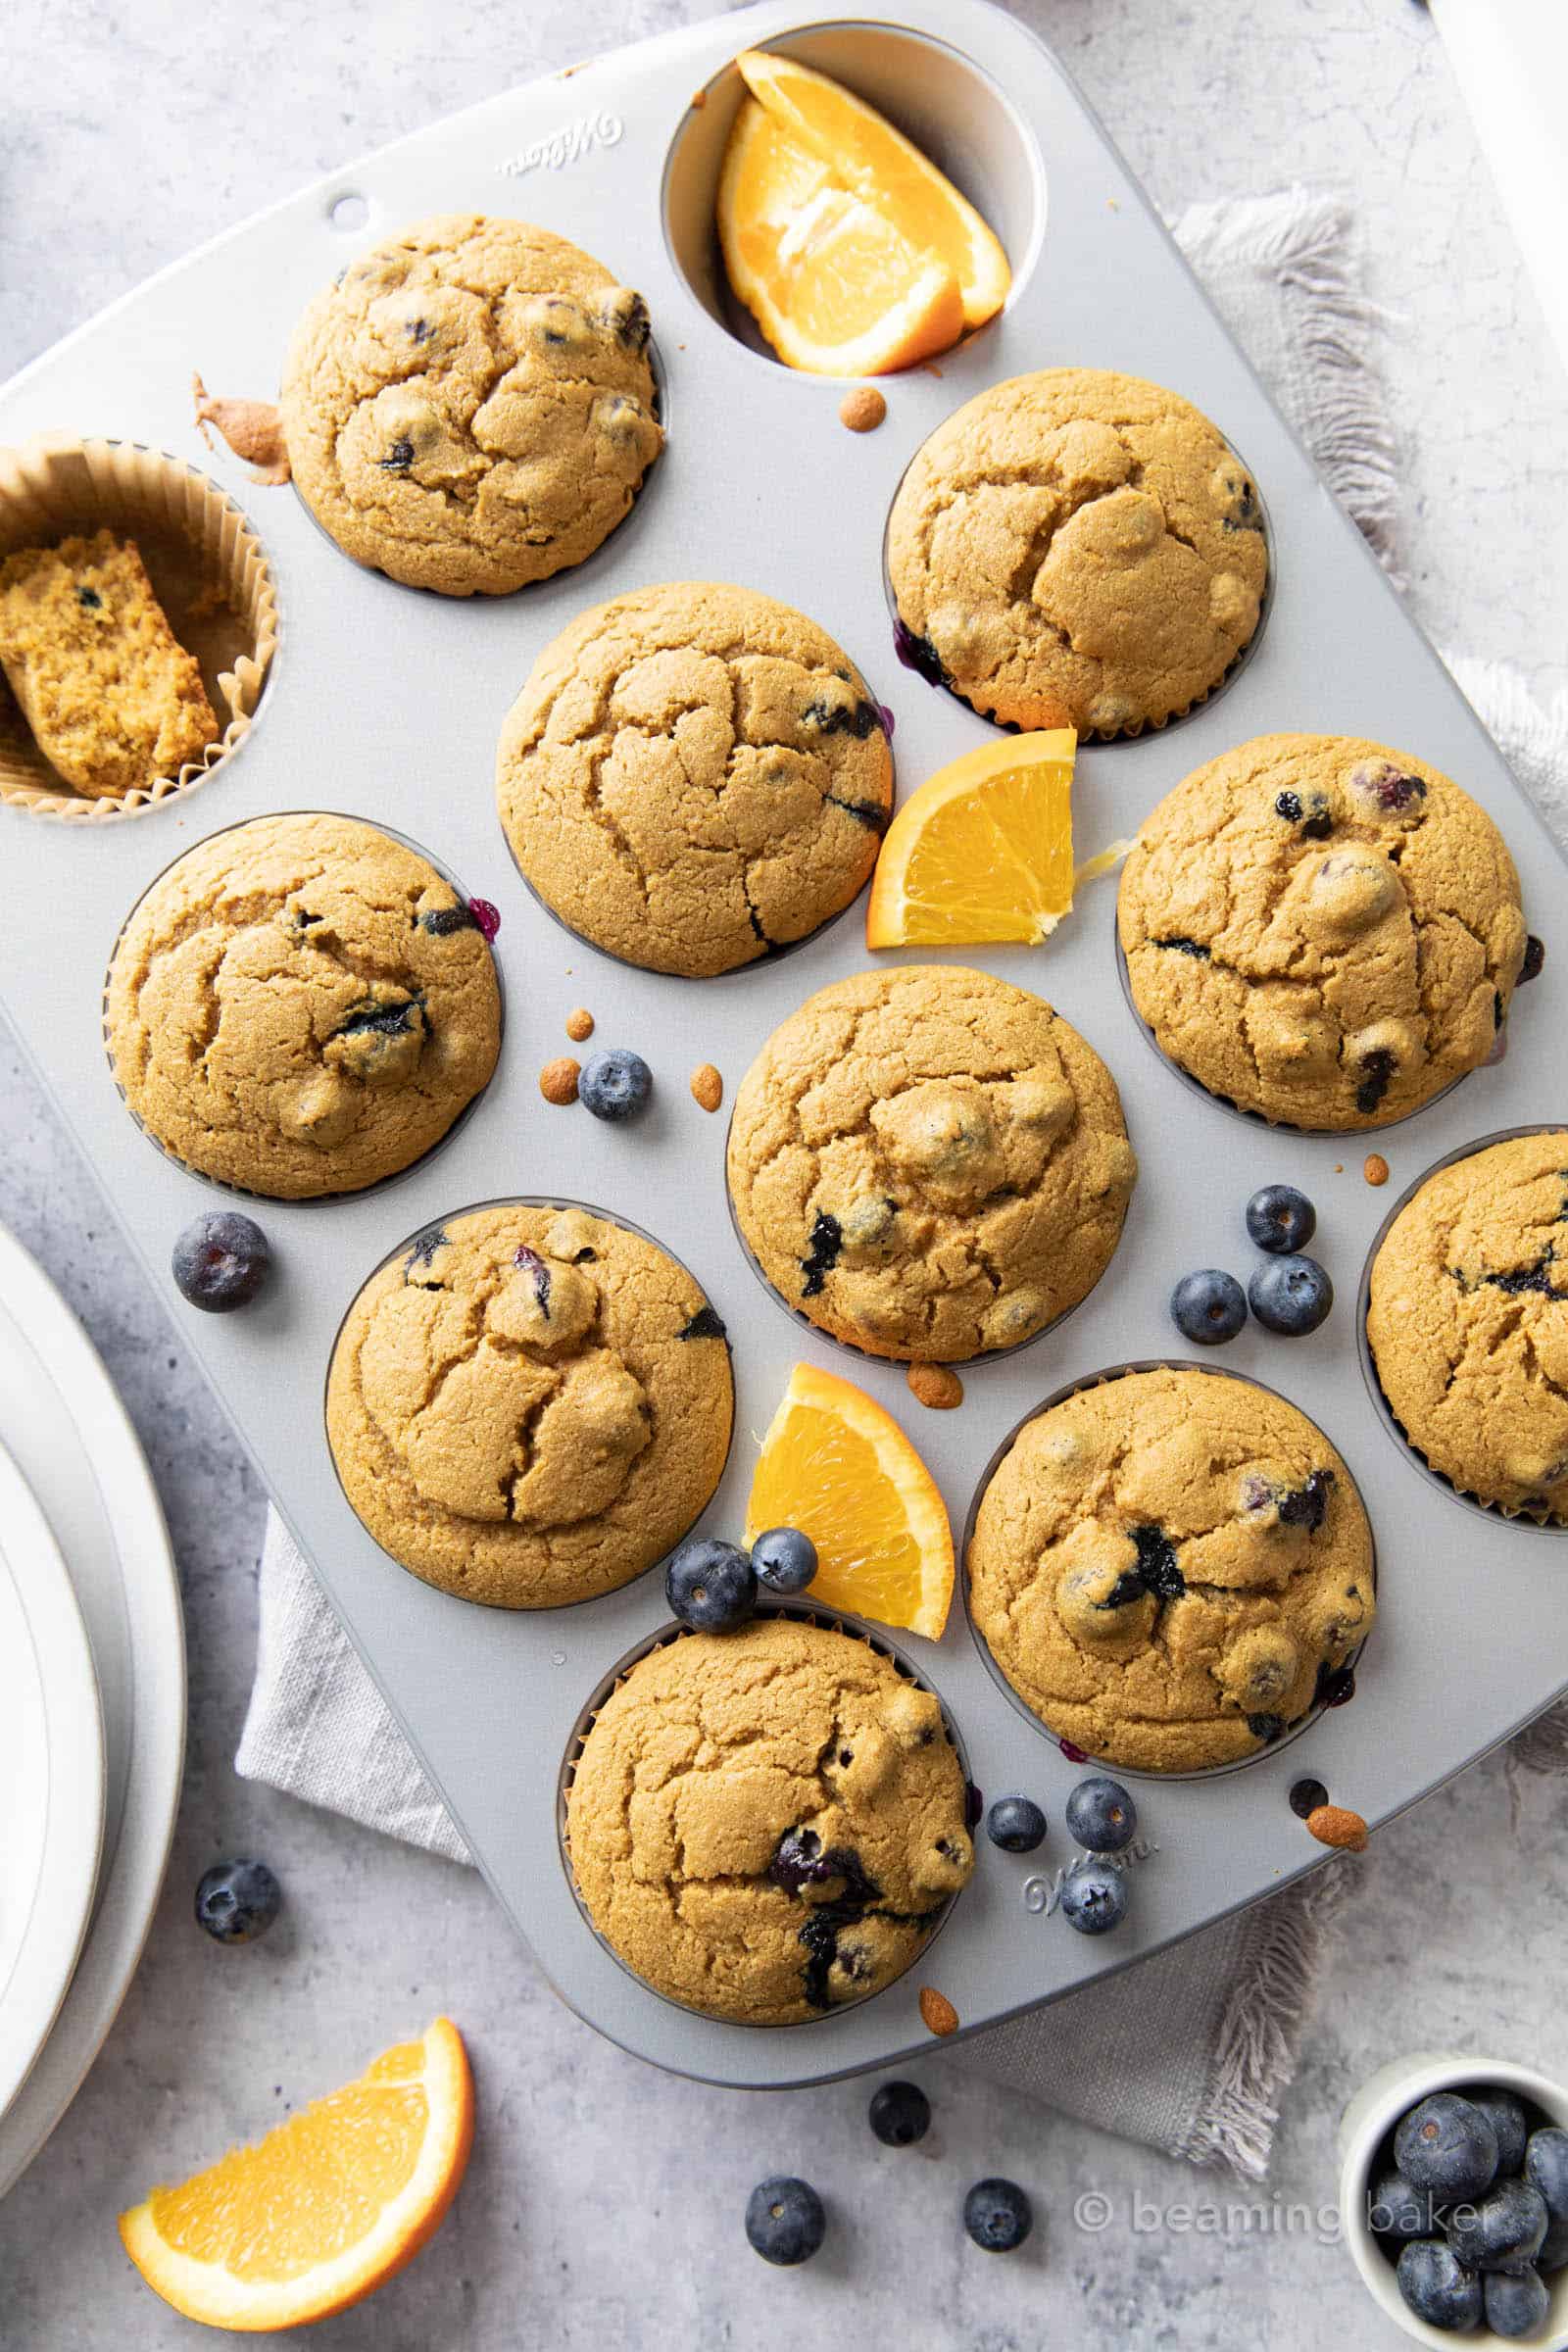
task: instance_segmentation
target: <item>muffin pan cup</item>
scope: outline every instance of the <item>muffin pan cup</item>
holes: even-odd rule
[[[1168,1356],[1119,1364],[1068,1382],[1026,1412],[998,1446],[977,1484],[967,1513],[957,1562],[957,1573],[970,1634],[1000,1691],[1027,1722],[1064,1753],[1073,1745],[1033,1710],[1009,1681],[973,1618],[968,1559],[984,1496],[1008,1453],[1030,1422],[1080,1393],[1111,1384],[1131,1374],[1169,1370],[1239,1379],[1291,1402],[1284,1391],[1234,1370],[1222,1360],[1197,1361],[1189,1357]],[[1252,1753],[1219,1764],[1179,1772],[1164,1772],[1091,1755],[1083,1768],[1160,1785],[1203,1781],[1243,1771],[1281,1751],[1305,1733],[1327,1712],[1327,1702],[1317,1700],[1276,1740],[1261,1745]],[[1355,1672],[1367,1645],[1364,1640],[1341,1661],[1342,1668]],[[1373,1594],[1379,1592],[1375,1528],[1372,1545]],[[1376,1622],[1366,1641],[1376,1639]],[[1332,1444],[1324,1430],[1317,1433]]]
[[[1355,1283],[1388,1202],[1358,1172],[1373,1142],[1394,1165],[1393,1188],[1481,1135],[1552,1117],[1568,1100],[1568,952],[1546,910],[1563,893],[1558,856],[1506,767],[1265,398],[1061,69],[1020,24],[983,0],[899,0],[900,24],[817,18],[771,0],[493,99],[331,177],[158,278],[0,391],[0,437],[111,434],[176,451],[231,487],[266,544],[290,640],[244,753],[132,824],[41,823],[0,808],[17,845],[0,956],[5,1002],[134,1245],[495,1890],[564,1998],[613,2040],[665,2067],[721,2082],[769,2087],[901,2064],[933,2046],[917,2012],[922,1983],[949,1998],[964,2034],[1076,1988],[1285,1884],[1325,1857],[1286,1803],[1303,1771],[1376,1825],[1505,1736],[1568,1685],[1560,1554],[1529,1530],[1462,1504],[1381,1428],[1358,1362]],[[1518,860],[1547,963],[1512,1011],[1507,1056],[1397,1130],[1318,1139],[1264,1127],[1198,1095],[1149,1048],[1115,979],[1114,886],[1089,887],[1044,949],[953,952],[1053,1002],[1111,1067],[1143,1169],[1117,1252],[1091,1296],[1023,1350],[964,1367],[965,1404],[926,1413],[893,1362],[856,1360],[761,1297],[725,1214],[724,1117],[702,1112],[686,1089],[694,1064],[716,1063],[731,1097],[768,1034],[814,990],[867,963],[856,910],[785,956],[699,988],[615,963],[567,936],[518,884],[494,808],[493,767],[500,725],[541,649],[583,606],[654,580],[710,577],[754,585],[807,612],[849,651],[892,710],[902,793],[994,731],[895,662],[880,581],[886,512],[910,455],[947,414],[987,384],[1040,366],[1084,363],[1153,378],[1188,396],[1245,450],[1271,519],[1276,590],[1267,628],[1234,681],[1179,726],[1078,754],[1079,856],[1128,833],[1190,768],[1250,734],[1303,725],[1419,748],[1492,810]],[[1279,1389],[1328,1434],[1361,1488],[1379,1541],[1381,1616],[1354,1700],[1241,1769],[1140,1788],[1143,1842],[1127,1924],[1102,1939],[1076,1936],[1051,1907],[1074,1765],[1001,1694],[957,1606],[940,1647],[894,1637],[942,1693],[984,1795],[1032,1794],[1052,1824],[1039,1854],[1014,1858],[988,1846],[927,1958],[882,1993],[799,2031],[734,2028],[674,2008],[626,1974],[586,1926],[561,1858],[560,1769],[585,1702],[668,1618],[657,1572],[572,1608],[511,1614],[456,1600],[402,1571],[368,1538],[338,1489],[321,1420],[326,1362],[349,1299],[401,1237],[466,1200],[583,1197],[639,1225],[691,1268],[729,1328],[740,1436],[704,1528],[738,1536],[760,1437],[800,1355],[852,1374],[909,1431],[960,1524],[984,1463],[1038,1399],[1096,1367],[1170,1356],[1169,1290],[1192,1267],[1252,1267],[1241,1211],[1258,1184],[1285,1179],[1312,1195],[1338,1305],[1317,1335],[1288,1342],[1250,1326],[1214,1362]],[[499,907],[508,1012],[499,1067],[473,1116],[390,1190],[252,1207],[275,1249],[276,1282],[243,1314],[193,1315],[169,1277],[173,1237],[216,1195],[135,1135],[102,1051],[100,982],[127,909],[190,842],[253,814],[331,807],[408,835]],[[357,251],[422,213],[472,208],[537,219],[588,248],[647,296],[668,379],[669,443],[630,515],[587,565],[494,602],[407,593],[338,554],[288,492],[264,493],[195,437],[180,389],[194,366],[219,393],[270,393],[299,310]],[[797,375],[746,346],[696,292],[705,130],[738,47],[778,40],[889,104],[1022,245],[1006,310],[936,367],[887,380],[888,419],[864,437],[838,422],[842,382]],[[536,1081],[579,1003],[596,1016],[594,1045],[634,1047],[656,1071],[648,1111],[620,1127],[543,1102]]]

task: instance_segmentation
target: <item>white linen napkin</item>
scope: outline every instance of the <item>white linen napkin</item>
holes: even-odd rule
[[[1340,1860],[1307,1881],[1105,1982],[958,2046],[953,2057],[1080,2119],[1199,2164],[1228,2163],[1250,2179],[1262,2178],[1330,1925],[1353,1864]],[[1352,216],[1336,200],[1297,188],[1271,197],[1191,207],[1172,231],[1279,404],[1396,580],[1395,441],[1374,358],[1380,316],[1359,296]],[[469,1854],[281,1522],[270,1514],[261,1567],[258,1666],[235,1770],[462,1863]],[[1544,711],[1514,674],[1497,665],[1456,661],[1449,665],[1561,841],[1568,847],[1568,696]],[[1517,1764],[1541,1770],[1568,1766],[1568,1705],[1541,1719],[1516,1744]],[[1161,2019],[1157,2037],[1140,2029],[1152,2012]]]

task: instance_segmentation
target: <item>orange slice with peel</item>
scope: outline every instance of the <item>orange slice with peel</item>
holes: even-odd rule
[[[220,2162],[176,2186],[161,2186],[120,2218],[121,2239],[148,2285],[186,2318],[230,2330],[258,2332],[310,2324],[359,2302],[409,2263],[436,2231],[463,2179],[473,2136],[472,2080],[462,2038],[451,2022],[439,2017],[419,2040],[388,2048],[358,2080],[305,2107],[250,2145],[231,2149]]]
[[[882,843],[867,906],[866,937],[869,948],[912,945],[1039,944],[1072,906],[1075,880],[1071,806],[1076,735],[1067,729],[1028,732],[984,746],[949,764],[917,789],[896,814]]]
[[[953,1594],[956,1555],[946,1507],[930,1474],[902,1429],[873,1397],[842,1378],[804,1362],[798,1363],[763,1441],[749,1499],[745,1540],[748,1546],[763,1529],[786,1524],[806,1532],[817,1548],[819,1567],[808,1597],[938,1641],[944,1630]]]
[[[759,102],[747,98],[740,109],[726,148],[716,207],[720,241],[730,282],[781,358],[797,368],[817,373],[870,375],[906,368],[952,345],[963,331],[962,300],[957,281],[942,259],[915,245],[881,211],[836,180],[828,165],[788,137]]]
[[[964,329],[976,327],[999,312],[1010,288],[1010,270],[1004,248],[984,220],[927,156],[873,108],[841,83],[782,53],[748,49],[735,62],[749,89],[789,136],[830,168],[836,180],[883,214],[911,245],[937,257],[958,282]]]

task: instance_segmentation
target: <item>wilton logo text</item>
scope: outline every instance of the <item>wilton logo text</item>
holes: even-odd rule
[[[603,109],[578,119],[504,161],[496,168],[503,176],[521,176],[542,168],[557,172],[580,160],[594,149],[614,146],[624,134],[624,122],[619,116]]]

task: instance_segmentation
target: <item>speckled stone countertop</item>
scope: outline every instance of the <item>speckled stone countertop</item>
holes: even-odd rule
[[[662,2077],[601,2040],[555,2000],[475,1878],[237,1780],[230,1769],[250,1680],[263,1494],[124,1250],[71,1145],[0,1030],[0,1210],[82,1313],[141,1427],[179,1547],[190,1648],[190,1754],[173,1864],[143,1965],[101,2060],[41,2160],[0,2208],[0,2344],[28,2352],[157,2352],[205,2340],[146,2294],[121,2255],[113,2214],[446,2007],[471,2035],[484,2128],[457,2212],[429,2253],[374,2302],[295,2339],[316,2352],[576,2352],[869,2339],[984,2352],[1028,2346],[1396,2346],[1339,2249],[1299,2213],[1332,2200],[1337,2114],[1369,2070],[1404,2047],[1488,2044],[1568,2073],[1557,1953],[1567,1886],[1557,1788],[1484,1762],[1384,1834],[1362,1864],[1262,2192],[1155,2158],[928,2062],[938,2124],[917,2153],[880,2150],[863,2127],[864,2085],[774,2096],[718,2092]],[[1162,208],[1304,181],[1348,192],[1364,218],[1373,295],[1395,315],[1389,358],[1401,434],[1411,604],[1438,644],[1517,662],[1540,695],[1568,686],[1568,396],[1432,25],[1411,0],[1021,0],[1019,13],[1056,45]],[[61,0],[9,31],[6,202],[0,220],[0,376],[192,245],[335,165],[514,80],[717,8],[672,0],[454,0],[350,8],[341,0],[210,0],[205,9]],[[215,1855],[242,1849],[269,1856],[287,1884],[287,1922],[252,1952],[222,1952],[190,1923],[193,1882]],[[823,2256],[798,2275],[767,2271],[743,2243],[740,2191],[767,2171],[804,2171],[829,2197],[835,2227]],[[963,2187],[988,2171],[1026,2182],[1043,2221],[1022,2256],[999,2262],[968,2245],[956,2221]],[[1102,2230],[1074,2222],[1074,2201],[1094,2191],[1109,2202]]]

